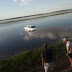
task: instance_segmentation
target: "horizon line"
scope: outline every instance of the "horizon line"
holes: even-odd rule
[[[72,10],[72,9],[66,9],[62,10],[59,10],[47,13],[41,13],[32,15],[24,16],[15,17],[11,18],[5,19],[0,20],[1,21],[9,20],[21,18],[28,17],[41,15],[53,13],[58,12],[69,10]]]

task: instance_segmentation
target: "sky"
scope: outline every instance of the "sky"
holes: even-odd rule
[[[72,9],[72,0],[0,0],[0,20],[5,19],[16,17],[25,16],[37,14],[46,13],[52,12],[60,10],[68,9]]]

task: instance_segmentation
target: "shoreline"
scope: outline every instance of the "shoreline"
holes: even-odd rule
[[[22,72],[30,72],[28,71],[33,72],[37,72],[35,71],[39,72],[38,68],[39,69],[40,67],[40,70],[44,70],[43,69],[41,65],[41,56],[44,49],[43,45],[42,47],[39,48],[35,50],[29,51],[25,51],[20,53],[16,55],[11,57],[8,59],[4,61],[0,61],[0,72],[17,72],[15,71]],[[68,60],[66,56],[65,57],[66,51],[66,49],[62,42],[63,41],[59,42],[51,46],[48,46],[48,48],[54,47],[52,48],[54,55],[53,54],[54,58],[54,61],[55,65],[54,63],[54,68],[55,72],[59,72],[59,71],[63,70],[68,67],[69,63],[68,65]],[[62,61],[65,60],[65,62]],[[67,63],[67,67],[66,65]]]
[[[36,19],[46,17],[59,15],[70,13],[72,13],[72,9],[68,9],[66,10],[56,11],[54,12],[41,14],[33,15],[21,17],[12,18],[8,19],[0,20],[0,24],[10,23],[15,22],[26,20]]]

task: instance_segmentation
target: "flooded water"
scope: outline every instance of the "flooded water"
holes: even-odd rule
[[[23,51],[37,48],[41,47],[44,43],[47,43],[49,45],[53,45],[51,44],[61,41],[64,36],[68,36],[71,40],[72,38],[72,13],[68,13],[70,14],[65,14],[54,16],[41,18],[29,20],[24,21],[16,22],[5,24],[0,24],[0,60],[9,58],[10,57],[14,55]],[[28,25],[32,25],[36,26],[37,30],[35,31],[26,31],[25,32],[24,27]]]

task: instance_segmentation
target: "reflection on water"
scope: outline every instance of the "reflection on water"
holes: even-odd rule
[[[33,32],[37,30],[38,29],[33,30],[23,29],[27,32]]]
[[[61,39],[66,36],[70,38],[71,40],[72,36],[72,26],[71,25],[69,26],[61,26],[51,27],[45,28],[38,30],[30,32],[28,30],[27,33],[23,38],[25,40],[30,40],[32,38],[38,39],[39,38],[43,39],[44,38],[48,38],[54,40],[57,38]]]
[[[30,40],[30,38],[35,38],[36,39],[41,38],[42,39],[48,37],[46,38],[55,39],[56,38],[55,34],[53,32],[49,32],[48,29],[41,29],[43,30],[38,30],[34,32],[35,31],[31,32],[27,32],[27,35],[24,36],[24,40]]]
[[[25,50],[35,49],[36,48],[41,47],[44,43],[48,43],[48,45],[52,45],[52,44],[61,40],[63,40],[61,39],[65,36],[68,36],[71,40],[72,38],[72,14],[63,14],[65,15],[54,16],[48,17],[37,19],[25,21],[18,22],[7,24],[0,25],[0,59],[5,59],[16,54]],[[38,29],[34,31],[26,31],[24,30],[24,26],[29,25],[31,25],[29,24],[35,25]]]

